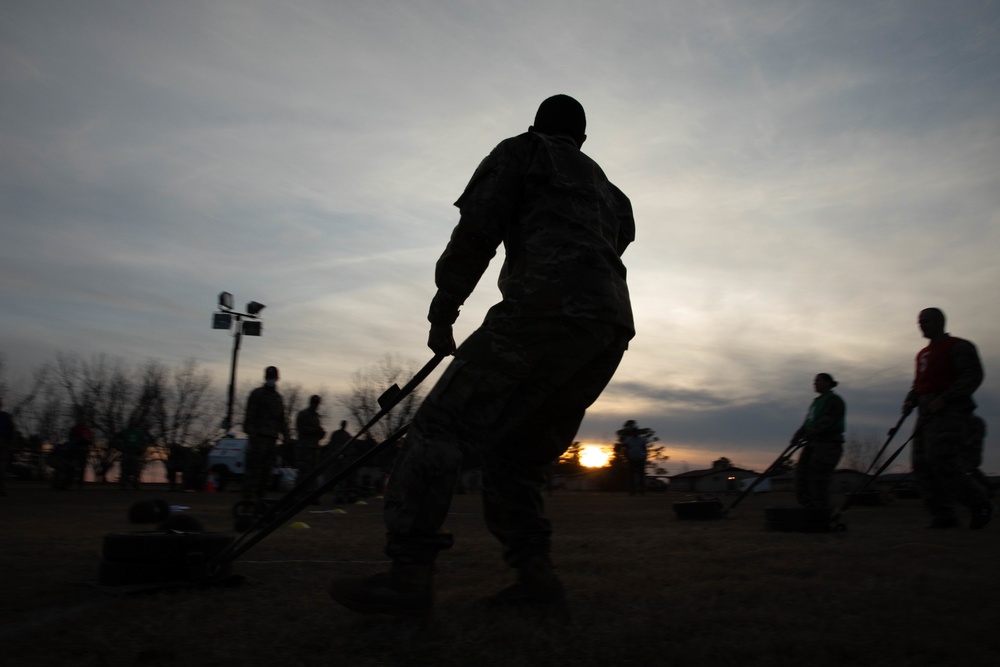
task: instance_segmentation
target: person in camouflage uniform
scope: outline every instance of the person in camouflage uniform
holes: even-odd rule
[[[439,532],[447,515],[464,456],[482,460],[484,519],[502,545],[504,561],[516,571],[516,582],[490,599],[495,604],[546,604],[562,602],[565,593],[550,560],[551,527],[543,512],[544,467],[564,452],[572,442],[587,410],[610,381],[634,332],[625,268],[620,257],[635,235],[630,201],[580,149],[585,137],[585,111],[575,99],[561,94],[543,101],[528,132],[501,142],[478,168],[457,203],[461,217],[435,269],[437,292],[430,305],[428,346],[437,354],[456,356],[418,410],[394,466],[385,495],[386,554],[394,561],[391,571],[363,579],[334,580],[328,592],[339,603],[360,612],[410,613],[427,611],[432,605],[434,560],[440,550],[450,547],[451,536]],[[488,311],[484,323],[456,350],[451,327],[502,242],[507,254],[498,279],[502,300]]]
[[[280,435],[286,443],[290,440],[288,434],[283,399],[276,389],[276,384],[279,378],[278,368],[270,366],[265,369],[265,384],[255,389],[249,395],[244,416],[244,428],[249,440],[246,452],[245,467],[242,490],[244,499],[260,499],[265,497],[269,488],[277,456],[277,439]]]
[[[846,407],[842,398],[832,391],[838,384],[829,373],[818,373],[814,379],[813,388],[819,395],[811,404],[803,423],[792,437],[792,443],[803,443],[795,471],[796,494],[799,504],[804,507],[825,508],[830,506],[830,486],[833,473],[843,453]]]
[[[133,416],[126,427],[117,437],[117,447],[121,453],[119,461],[120,465],[119,486],[123,489],[138,489],[144,460],[145,452],[149,442],[149,436],[143,419],[137,416]],[[67,477],[67,484],[71,485],[74,477],[73,468],[70,467]],[[74,462],[75,454],[71,453],[71,467]]]
[[[321,396],[313,395],[309,401],[309,406],[298,413],[296,419],[296,432],[297,438],[295,452],[295,462],[299,478],[301,479],[312,473],[319,462],[319,448],[321,439],[325,436],[326,432],[322,427],[320,416],[318,410],[321,400]],[[313,484],[311,488],[315,488],[317,484]],[[312,501],[318,503],[318,498]]]
[[[953,506],[956,501],[971,509],[970,528],[980,529],[991,521],[994,509],[981,474],[975,474],[972,468],[978,466],[981,459],[981,444],[986,425],[973,412],[977,405],[971,396],[983,381],[984,373],[976,347],[969,341],[951,336],[945,332],[945,315],[939,308],[930,308],[920,311],[918,324],[924,337],[931,342],[917,354],[915,380],[903,403],[904,415],[917,408],[919,416],[913,439],[912,468],[926,506],[932,517],[931,528],[952,528],[960,525]]]

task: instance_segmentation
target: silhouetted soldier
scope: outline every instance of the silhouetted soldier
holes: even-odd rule
[[[504,559],[517,573],[516,582],[490,599],[494,604],[551,604],[564,600],[564,591],[550,560],[551,527],[543,512],[543,469],[570,446],[587,409],[610,381],[634,332],[625,268],[619,258],[635,235],[630,201],[580,149],[586,137],[584,108],[575,100],[560,94],[543,101],[528,132],[500,143],[478,168],[458,202],[461,218],[436,266],[437,292],[429,308],[429,346],[436,354],[456,356],[416,414],[394,466],[385,497],[386,553],[393,561],[392,571],[363,579],[341,579],[330,584],[329,594],[343,605],[360,612],[409,613],[427,611],[432,605],[434,563],[439,551],[451,545],[451,536],[440,533],[466,452],[482,456],[485,521],[502,545]],[[498,280],[503,300],[491,308],[483,325],[456,350],[451,326],[502,242],[507,255]]]
[[[811,402],[804,422],[790,439],[794,443],[803,443],[795,470],[796,493],[799,504],[804,507],[825,508],[831,506],[830,489],[832,476],[843,453],[846,407],[842,398],[832,390],[839,384],[827,373],[819,373],[814,377],[813,388],[820,395]]]
[[[283,400],[275,388],[279,377],[278,369],[272,365],[265,369],[265,384],[253,390],[248,397],[244,420],[244,428],[249,440],[246,455],[246,470],[243,481],[243,497],[249,499],[265,498],[269,487],[277,457],[277,439],[280,435],[287,444],[289,440]]]
[[[322,398],[316,394],[310,397],[308,407],[297,414],[296,423],[297,441],[295,455],[295,459],[299,480],[313,472],[318,464],[320,442],[326,433],[322,426],[318,408]],[[318,503],[320,499],[316,498],[313,503]],[[313,484],[314,489],[317,484]]]
[[[972,396],[983,380],[983,370],[976,347],[969,341],[951,336],[945,332],[945,315],[939,308],[926,308],[919,313],[918,324],[924,337],[931,342],[917,354],[915,379],[903,405],[904,415],[917,408],[919,416],[913,440],[912,467],[926,506],[933,518],[930,528],[950,528],[960,526],[953,505],[956,501],[970,508],[970,528],[979,529],[990,522],[994,509],[980,476],[970,474],[970,466],[974,458],[969,449],[975,446],[977,432],[985,432],[985,426],[974,414],[976,404]]]
[[[93,433],[86,415],[81,411],[69,434],[67,454],[70,466],[69,471],[70,477],[67,481],[67,488],[74,485],[82,489],[91,449],[94,441]]]
[[[119,484],[120,488],[125,489],[129,488],[138,489],[139,485],[144,454],[148,443],[148,436],[139,418],[132,416],[127,426],[118,436],[116,445],[121,453],[119,462],[120,466]]]
[[[178,484],[178,476],[182,475],[187,457],[187,448],[179,444],[173,444],[169,446],[167,458],[165,462],[166,474],[168,485],[168,490],[172,492],[177,490]],[[183,478],[180,485],[183,487]]]
[[[646,438],[641,435],[638,428],[632,428],[623,443],[629,470],[629,495],[644,495],[646,480],[646,468],[648,453],[648,446]]]

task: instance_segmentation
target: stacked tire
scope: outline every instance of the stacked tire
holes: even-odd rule
[[[98,579],[98,585],[113,587],[151,585],[187,582],[196,583],[208,577],[208,562],[229,546],[236,539],[229,534],[205,532],[148,531],[108,533],[103,539]],[[227,564],[220,572],[211,573],[215,576],[227,576],[231,571],[231,564]]]

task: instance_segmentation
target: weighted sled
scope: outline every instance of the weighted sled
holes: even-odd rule
[[[101,554],[104,560],[125,563],[152,564],[188,564],[192,562],[207,560],[221,552],[234,541],[234,537],[228,534],[207,532],[197,533],[181,533],[165,531],[139,531],[137,532],[119,532],[106,534],[103,539]]]

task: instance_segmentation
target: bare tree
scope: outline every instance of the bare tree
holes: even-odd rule
[[[61,399],[58,386],[54,385],[51,365],[45,364],[34,371],[23,392],[17,393],[11,391],[1,378],[0,383],[12,396],[9,409],[20,431],[24,434],[33,434],[40,435],[47,440],[56,440],[63,424],[58,418],[61,406]],[[0,359],[0,379],[3,374],[2,359]]]
[[[282,396],[285,410],[285,417],[289,432],[293,436],[297,439],[298,435],[295,430],[296,417],[302,403],[305,392],[302,385],[298,383],[288,383],[283,385],[280,392]]]
[[[194,359],[188,359],[172,372],[171,378],[172,382],[168,390],[165,412],[166,421],[162,436],[167,445],[178,445],[190,447],[200,447],[210,443],[217,430],[216,425],[219,420],[213,418],[221,406],[210,399],[211,375],[207,372],[199,369]]]
[[[380,410],[378,399],[384,392],[394,384],[403,385],[417,373],[417,367],[414,361],[404,362],[391,353],[385,355],[378,364],[355,372],[352,376],[349,392],[338,397],[338,401],[347,411],[359,429],[369,422]],[[373,437],[379,441],[383,440],[412,419],[422,399],[422,393],[417,389],[412,392],[379,421],[373,428]]]
[[[137,392],[136,385],[122,361],[109,359],[105,354],[94,355],[88,362],[74,355],[59,354],[56,361],[56,372],[58,381],[66,393],[73,414],[85,418],[91,423],[95,436],[94,446],[90,453],[90,462],[99,481],[106,481],[107,474],[120,456],[114,445],[117,436],[125,427],[137,406],[134,401]],[[143,399],[149,399],[148,394],[142,394]]]
[[[877,429],[869,428],[864,430],[851,429],[847,435],[840,467],[847,469],[863,472],[870,468],[880,465],[886,454],[880,451],[883,444]],[[875,455],[879,455],[877,461]]]

